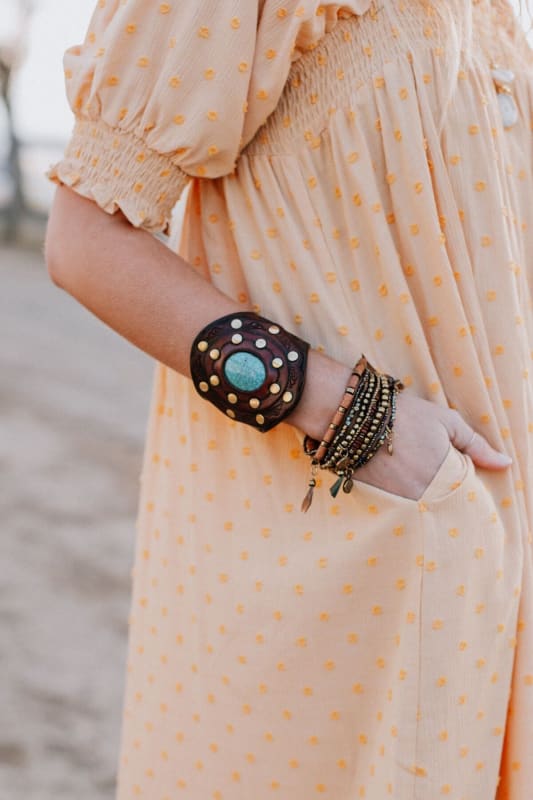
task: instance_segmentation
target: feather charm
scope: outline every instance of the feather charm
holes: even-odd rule
[[[316,475],[318,470],[318,465],[314,462],[312,462],[311,467],[311,477],[308,486],[308,490],[302,502],[301,507],[301,511],[305,513],[308,510],[312,503],[315,488],[317,483],[316,479]]]

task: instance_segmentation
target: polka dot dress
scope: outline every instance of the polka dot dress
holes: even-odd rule
[[[437,800],[527,800],[533,784],[533,445],[532,180],[533,57],[505,0],[432,4],[423,0],[371,0],[319,5],[315,0],[204,0],[196,3],[99,0],[84,43],[65,53],[66,90],[77,121],[64,158],[47,173],[112,213],[120,208],[134,226],[168,233],[172,208],[187,182],[191,184],[180,251],[204,277],[243,305],[275,320],[348,366],[363,352],[376,366],[401,378],[410,392],[459,410],[467,422],[515,460],[507,472],[485,471],[453,446],[418,502],[357,481],[353,493],[332,499],[324,479],[306,516],[299,509],[309,473],[300,431],[284,423],[264,436],[227,418],[197,395],[188,380],[157,364],[141,483],[118,800],[314,800]],[[494,77],[495,67],[512,71],[504,91]]]

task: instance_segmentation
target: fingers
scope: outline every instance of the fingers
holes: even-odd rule
[[[447,429],[452,443],[456,448],[469,455],[475,464],[483,468],[492,469],[505,469],[512,463],[512,459],[505,453],[497,450],[491,446],[485,437],[470,426],[455,409],[448,409],[442,421]]]
[[[477,433],[473,428],[471,437],[468,442],[460,448],[456,445],[457,449],[461,449],[464,452],[468,452],[470,447],[472,446],[474,439],[477,435]]]

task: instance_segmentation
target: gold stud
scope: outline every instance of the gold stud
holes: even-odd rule
[[[203,381],[199,383],[199,387],[201,391],[206,392],[207,392],[209,388],[209,384],[207,382]]]
[[[274,358],[272,362],[272,366],[275,368],[281,368],[283,365],[283,361],[281,358],[277,357],[275,358]]]
[[[289,403],[293,400],[293,396],[292,392],[288,391],[284,393],[282,398],[285,403]]]
[[[263,415],[259,414],[257,415],[256,416],[256,421],[259,425],[263,425],[265,421],[265,419]]]
[[[200,352],[203,352],[207,351],[208,347],[209,346],[207,341],[202,340],[198,343],[197,348]]]
[[[215,348],[210,351],[209,355],[212,360],[217,360],[220,356],[220,352],[219,350]]]
[[[293,362],[297,360],[298,360],[299,356],[297,352],[292,350],[291,352],[290,350],[287,356],[287,357],[289,361]]]
[[[270,385],[269,390],[271,394],[277,394],[281,391],[281,387],[278,383],[274,383]]]
[[[226,413],[231,419],[235,419],[236,417],[235,412],[231,409],[226,409]]]
[[[212,375],[209,380],[212,386],[217,386],[220,384],[220,380],[218,376],[216,375]]]
[[[238,401],[238,396],[233,393],[229,393],[227,396],[228,401],[233,404],[236,404]]]
[[[237,345],[241,343],[242,343],[243,339],[242,335],[237,333],[232,336],[232,343]]]
[[[252,409],[256,409],[259,408],[260,404],[260,400],[257,398],[252,398],[249,400],[249,404]]]
[[[278,326],[274,325],[273,325],[269,327],[268,330],[271,334],[277,334],[280,332],[280,328]]]

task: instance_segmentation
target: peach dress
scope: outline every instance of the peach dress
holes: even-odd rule
[[[352,494],[331,499],[326,475],[306,516],[299,511],[310,465],[301,450],[302,432],[285,423],[264,436],[227,418],[197,395],[189,381],[157,363],[142,478],[118,799],[158,800],[386,800],[528,800],[533,790],[533,447],[532,178],[533,58],[506,1],[349,0],[341,5],[302,0],[99,0],[83,44],[69,49],[64,60],[68,97],[77,121],[64,158],[47,173],[112,213],[120,208],[133,224],[163,235],[208,279],[242,304],[278,322],[349,366],[362,353],[421,397],[457,408],[469,423],[515,460],[507,472],[484,471],[453,446],[419,502],[358,482]],[[512,70],[517,123],[505,128],[491,69],[493,63]],[[191,178],[182,242],[170,224],[172,207]]]

